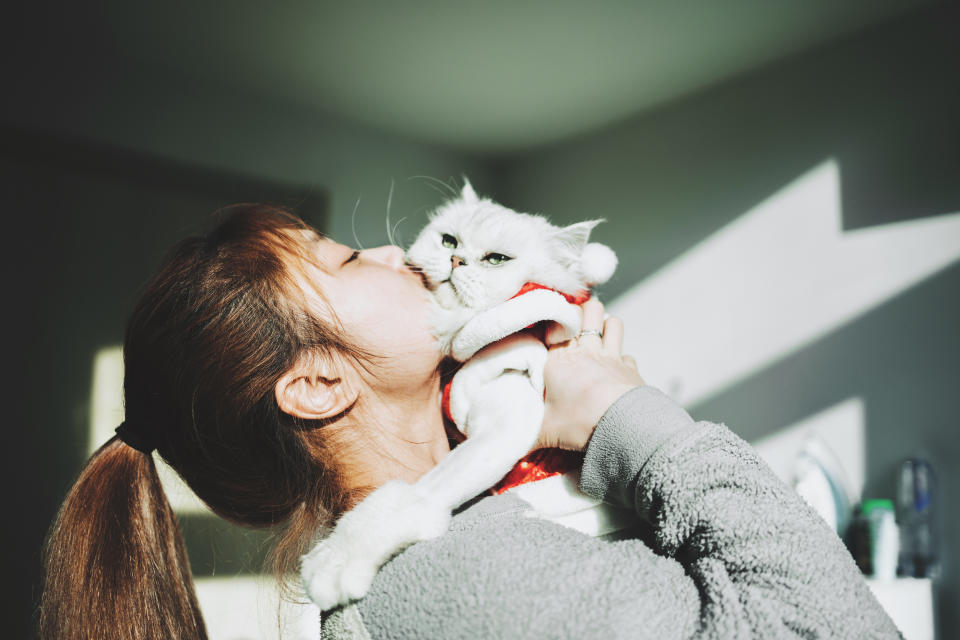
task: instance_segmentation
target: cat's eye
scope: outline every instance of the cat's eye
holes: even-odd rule
[[[442,246],[446,248],[453,249],[458,248],[458,241],[453,235],[449,234],[442,234]]]
[[[489,253],[482,258],[483,261],[493,266],[496,266],[502,264],[507,261],[511,260],[512,258],[503,254],[497,253]]]

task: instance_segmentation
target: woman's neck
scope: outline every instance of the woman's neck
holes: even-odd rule
[[[418,385],[400,392],[386,392],[369,390],[365,400],[355,413],[357,426],[375,439],[359,461],[364,468],[360,475],[365,476],[377,485],[392,479],[400,479],[412,483],[436,465],[450,451],[439,402],[440,382],[439,374],[427,384]]]

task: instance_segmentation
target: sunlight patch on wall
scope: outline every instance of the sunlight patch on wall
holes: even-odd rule
[[[608,306],[611,314],[622,317],[627,327],[623,350],[637,358],[648,382],[665,390],[684,405],[691,405],[712,396],[835,330],[960,259],[960,214],[956,213],[849,231],[842,230],[839,168],[834,160],[828,160],[788,185],[624,293]]]
[[[295,603],[281,600],[275,580],[272,576],[246,576],[223,578],[200,578],[195,580],[197,594],[210,640],[234,640],[242,638],[256,638],[260,640],[313,640],[321,638],[320,625],[320,613],[315,605]]]
[[[92,453],[114,435],[114,429],[124,420],[123,395],[123,367],[122,346],[110,346],[99,350],[94,357],[89,423],[88,454]],[[173,509],[180,514],[196,514],[213,513],[195,495],[172,468],[171,469],[155,452],[153,456],[162,484]]]

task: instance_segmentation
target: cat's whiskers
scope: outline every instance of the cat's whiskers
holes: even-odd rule
[[[390,188],[388,195],[386,207],[386,214],[385,221],[387,238],[389,245],[401,246],[401,240],[397,234],[397,230],[400,224],[406,220],[406,215],[391,226],[390,221],[390,217],[395,184],[391,178]]]
[[[406,215],[396,222],[393,226],[393,234],[390,239],[391,243],[397,246],[402,246],[402,240],[397,234],[397,230],[399,226],[402,222],[406,220]]]
[[[357,233],[355,223],[356,216],[357,212],[360,202],[361,198],[359,196],[355,203],[351,217],[351,228],[354,240],[358,249],[363,250],[364,248],[360,242]]]
[[[391,179],[386,206],[386,215],[385,219],[387,239],[390,245],[394,245],[394,244],[390,222],[390,214],[392,205],[392,201],[394,189],[394,180]]]
[[[445,197],[458,197],[458,191],[450,184],[432,176],[422,175],[408,177],[407,180],[420,179],[427,181],[426,185],[439,193]],[[441,190],[437,185],[444,188]]]

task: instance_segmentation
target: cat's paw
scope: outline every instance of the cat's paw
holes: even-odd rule
[[[308,554],[302,558],[301,573],[304,588],[308,596],[321,610],[325,611],[363,596],[369,588],[375,572],[364,571],[350,568],[350,551],[338,540],[328,539],[321,542]]]
[[[301,574],[304,587],[311,600],[322,610],[327,610],[364,596],[369,589],[380,567],[395,554],[411,544],[440,536],[448,529],[450,518],[450,511],[419,494],[410,484],[394,481],[379,488],[353,509],[342,516],[331,535],[320,542],[302,559]]]
[[[361,554],[357,549],[344,544],[342,539],[327,540],[320,543],[302,559],[301,574],[304,588],[308,596],[323,612],[364,597],[369,590],[382,562],[373,557]]]

